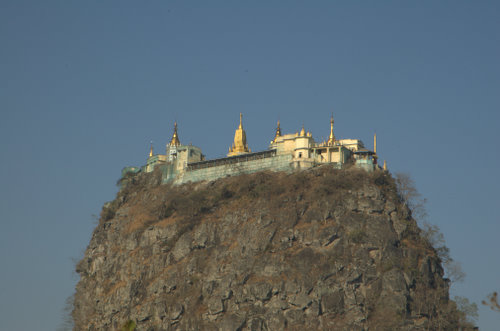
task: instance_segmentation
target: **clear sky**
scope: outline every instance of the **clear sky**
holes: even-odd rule
[[[500,63],[500,6],[498,1],[98,1],[0,1],[0,6],[0,319],[4,330],[55,330],[60,323],[65,298],[72,294],[76,281],[72,259],[81,259],[103,202],[113,199],[122,166],[145,164],[151,139],[158,153],[163,151],[177,119],[181,142],[199,146],[209,159],[227,154],[242,111],[249,147],[255,151],[266,149],[279,118],[284,133],[296,132],[304,124],[317,140],[328,136],[331,111],[335,119],[335,133],[338,138],[361,138],[371,149],[373,132],[377,131],[379,158],[386,159],[391,172],[409,172],[428,201],[429,221],[441,228],[454,259],[461,262],[467,280],[452,287],[452,295],[466,296],[479,305],[481,330],[495,330],[500,323],[500,315],[479,304],[491,291],[500,291],[499,217]]]

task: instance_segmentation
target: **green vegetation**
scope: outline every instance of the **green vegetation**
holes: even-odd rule
[[[135,321],[131,320],[128,320],[123,326],[121,330],[124,331],[134,331],[136,329],[136,325]]]
[[[111,219],[115,217],[116,212],[120,205],[118,200],[117,199],[113,200],[113,201],[105,203],[102,209],[101,214],[101,219],[102,221],[106,221]]]

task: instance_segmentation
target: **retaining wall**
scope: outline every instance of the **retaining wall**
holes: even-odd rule
[[[207,168],[186,171],[178,176],[174,181],[174,184],[180,184],[188,182],[205,181],[210,181],[225,177],[267,170],[276,171],[292,171],[292,155],[277,155],[273,157],[254,160],[245,161],[232,164],[221,165]]]

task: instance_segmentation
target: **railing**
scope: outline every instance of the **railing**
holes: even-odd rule
[[[204,161],[195,162],[187,164],[187,171],[214,167],[216,166],[233,164],[255,160],[263,159],[273,157],[276,155],[276,149],[264,151],[261,152],[251,153],[234,156]]]

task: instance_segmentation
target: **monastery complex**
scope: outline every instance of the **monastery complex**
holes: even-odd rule
[[[330,123],[330,132],[329,139],[320,143],[315,142],[310,132],[306,132],[303,126],[300,132],[288,134],[282,134],[279,121],[278,122],[274,138],[270,143],[268,150],[256,152],[252,152],[247,143],[246,133],[243,127],[242,114],[240,114],[239,125],[235,132],[234,139],[226,158],[206,160],[200,148],[192,145],[182,145],[178,135],[177,123],[175,123],[172,137],[166,148],[166,154],[154,154],[152,144],[146,164],[141,167],[125,167],[122,171],[122,177],[129,173],[150,172],[157,168],[161,169],[163,183],[171,182],[175,184],[200,181],[211,181],[219,178],[267,170],[272,171],[290,171],[309,168],[328,163],[340,169],[347,164],[353,164],[368,171],[381,169],[377,163],[378,157],[376,151],[376,135],[374,135],[374,147],[373,151],[366,149],[362,141],[358,139],[336,139],[333,129],[334,121],[332,116]],[[385,160],[383,170],[387,169]]]

